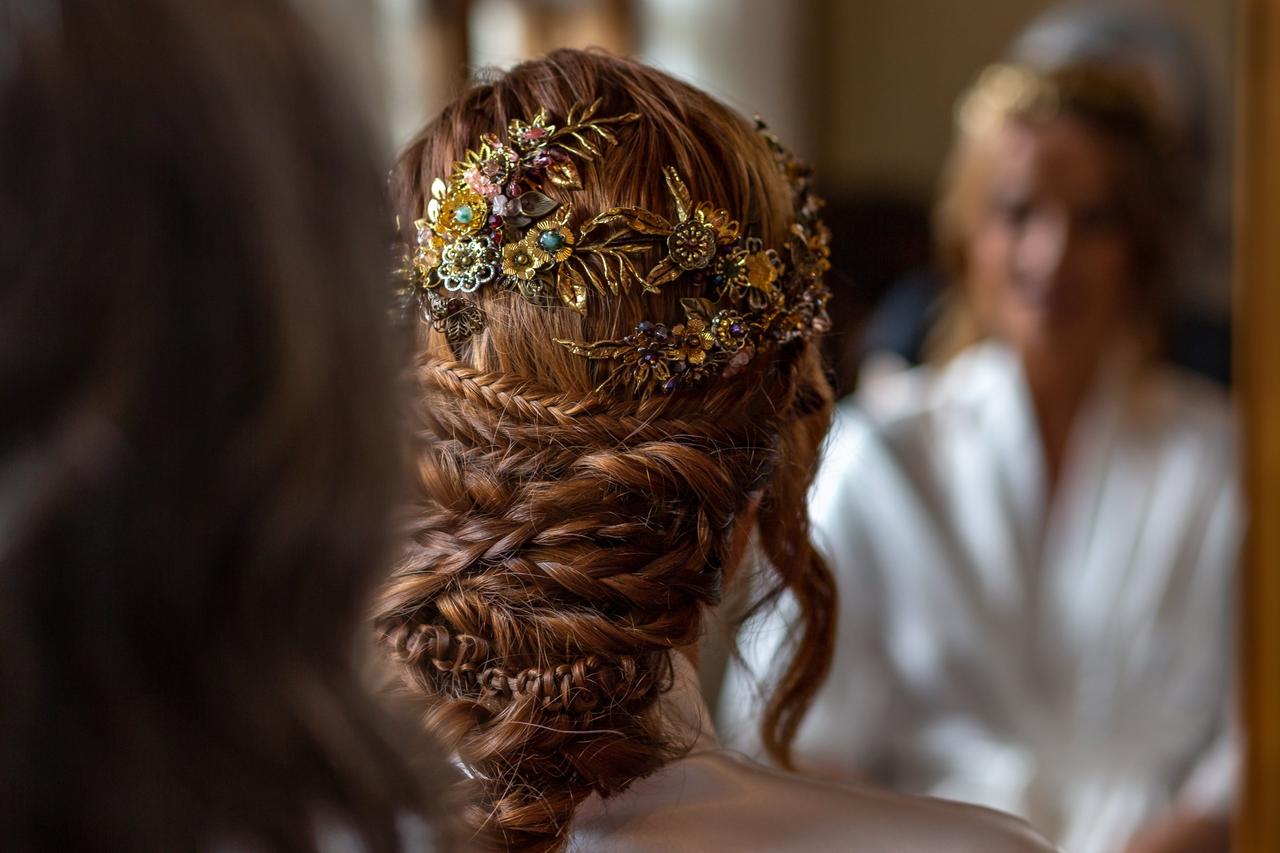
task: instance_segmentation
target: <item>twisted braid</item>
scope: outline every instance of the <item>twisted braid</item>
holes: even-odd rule
[[[427,665],[437,673],[447,673],[463,683],[456,686],[460,694],[479,688],[482,696],[500,703],[516,700],[533,700],[548,712],[585,713],[593,710],[604,701],[645,687],[640,683],[646,676],[633,657],[621,656],[611,662],[596,654],[546,669],[529,668],[513,673],[495,665],[481,670],[480,665],[488,659],[489,647],[484,639],[466,635],[451,636],[441,625],[420,625],[415,628],[403,626],[388,638],[396,650],[396,658],[411,671],[420,671]]]
[[[607,796],[672,759],[686,744],[668,743],[653,712],[657,698],[671,681],[669,649],[696,641],[702,608],[717,603],[733,527],[752,493],[773,480],[784,435],[781,422],[814,409],[814,390],[755,405],[722,406],[715,421],[692,412],[651,412],[643,418],[634,402],[571,402],[531,385],[456,364],[425,361],[418,372],[423,395],[419,466],[423,497],[409,523],[407,551],[383,596],[380,624],[411,688],[430,699],[429,725],[448,739],[484,789],[471,819],[495,848],[541,850],[559,847],[573,809],[592,792]],[[787,541],[806,478],[795,495],[765,503],[762,528],[788,528],[775,539]],[[813,670],[795,673],[782,706],[788,709],[813,681]],[[792,548],[769,552],[808,576],[805,555]],[[771,521],[780,502],[793,510],[787,521]],[[818,393],[819,424],[825,424],[826,406]]]

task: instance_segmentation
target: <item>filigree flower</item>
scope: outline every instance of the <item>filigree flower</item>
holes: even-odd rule
[[[672,328],[676,343],[672,350],[678,358],[692,365],[701,365],[707,360],[708,354],[716,344],[716,336],[701,317],[688,317],[684,324]]]
[[[492,133],[481,136],[482,144],[479,150],[468,150],[460,161],[456,161],[452,169],[452,184],[466,187],[487,199],[497,196],[515,175],[519,162],[519,153],[502,143]]]
[[[562,206],[556,212],[537,223],[529,231],[525,239],[532,255],[540,265],[563,262],[571,255],[577,238],[567,224],[570,211],[568,206]]]
[[[781,265],[775,253],[771,250],[764,250],[751,253],[745,259],[745,275],[749,286],[755,289],[768,292],[779,277],[781,270]]]
[[[505,275],[520,279],[527,282],[532,280],[543,264],[533,253],[527,240],[521,240],[516,242],[505,245],[502,250],[503,257],[502,266],[502,271]]]
[[[820,278],[830,268],[829,231],[823,223],[819,222],[812,228],[807,228],[799,223],[793,224],[788,244],[792,267],[802,277],[810,279]]]
[[[747,267],[746,263],[747,251],[739,248],[723,253],[709,271],[709,279],[721,292],[747,286]]]
[[[455,240],[474,234],[487,222],[489,212],[486,200],[469,186],[455,186],[450,188],[438,208],[436,219],[431,223],[434,230],[446,238]]]
[[[496,277],[501,262],[499,253],[491,238],[486,235],[472,235],[455,241],[445,246],[442,252],[442,258],[437,274],[447,290],[454,291],[473,292]]]
[[[669,367],[663,352],[648,342],[636,343],[631,352],[624,356],[622,362],[632,368],[632,382],[638,386],[654,380],[666,380],[670,374]]]
[[[519,119],[514,119],[509,122],[507,134],[509,140],[514,147],[521,151],[526,151],[544,144],[551,133],[555,132],[555,126],[548,123],[548,117],[545,110],[540,109],[531,122],[527,123]]]
[[[813,307],[809,304],[802,301],[787,310],[778,314],[774,322],[774,332],[777,339],[783,342],[794,340],[805,336],[812,331],[814,318]]]
[[[715,229],[700,218],[696,217],[676,225],[668,237],[667,244],[670,257],[682,270],[695,270],[705,268],[714,258],[717,246]]]
[[[735,353],[742,348],[747,341],[751,330],[746,320],[741,314],[730,311],[720,311],[712,318],[711,329],[716,341],[726,352]]]

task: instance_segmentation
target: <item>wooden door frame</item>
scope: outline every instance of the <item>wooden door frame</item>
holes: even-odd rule
[[[1250,523],[1245,545],[1241,589],[1242,637],[1242,700],[1247,742],[1244,772],[1244,794],[1237,826],[1237,849],[1246,853],[1280,852],[1280,0],[1238,0],[1237,59],[1237,265],[1235,310],[1236,364],[1243,443],[1242,468]]]

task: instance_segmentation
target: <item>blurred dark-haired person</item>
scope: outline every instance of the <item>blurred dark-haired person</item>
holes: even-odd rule
[[[1140,78],[1094,65],[1044,72],[1006,64],[985,71],[958,111],[960,132],[937,217],[941,249],[954,285],[925,366],[887,378],[841,407],[811,501],[816,538],[835,569],[842,607],[832,674],[796,740],[797,764],[819,775],[873,779],[901,790],[978,802],[1024,816],[1064,848],[1076,852],[1224,850],[1235,763],[1230,706],[1233,577],[1241,524],[1229,407],[1217,387],[1168,366],[1162,348],[1171,260],[1182,232],[1184,173],[1175,139],[1152,111]],[[765,669],[785,632],[767,624],[748,637],[748,660]]]
[[[402,758],[406,737],[365,684],[366,609],[390,549],[389,517],[400,482],[392,344],[385,331],[388,230],[376,141],[304,22],[284,0],[132,0],[24,0],[0,3],[0,761],[0,846],[7,850],[392,850],[440,847],[432,829],[433,778]]]

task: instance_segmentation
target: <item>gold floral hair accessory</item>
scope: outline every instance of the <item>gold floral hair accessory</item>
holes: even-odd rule
[[[613,128],[638,120],[637,114],[598,118],[599,101],[573,107],[557,126],[543,109],[529,122],[512,120],[503,141],[488,133],[451,168],[449,180],[435,179],[423,217],[415,221],[416,241],[407,251],[398,296],[403,313],[414,309],[451,343],[458,343],[483,330],[485,319],[480,306],[464,296],[487,286],[513,291],[543,307],[563,306],[585,314],[589,291],[615,295],[633,285],[654,293],[684,276],[698,295],[682,299],[683,321],[671,326],[646,320],[621,339],[590,342],[557,339],[557,343],[586,359],[611,361],[616,366],[600,388],[625,385],[642,397],[737,374],[758,354],[776,344],[827,331],[828,231],[817,216],[823,202],[810,190],[810,170],[788,153],[757,119],[757,126],[793,192],[794,217],[786,247],[766,247],[760,238],[746,233],[730,213],[708,202],[695,202],[678,172],[668,165],[664,172],[671,208],[664,214],[634,207],[614,207],[572,227],[572,203],[558,203],[541,191],[548,183],[565,190],[582,189],[578,164],[595,158],[617,141]],[[666,247],[662,260],[642,274],[634,258],[658,246]]]

